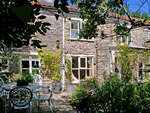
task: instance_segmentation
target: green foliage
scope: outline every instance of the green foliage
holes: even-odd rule
[[[66,78],[66,83],[68,84],[72,84],[71,81],[72,83],[71,77],[72,73],[71,66],[71,61],[69,59],[65,59],[66,67],[67,65]]]
[[[104,84],[101,86],[98,85],[98,83],[92,80],[91,83],[91,88],[90,90],[86,90],[86,88],[82,85],[81,85],[77,88],[73,94],[73,97],[70,103],[72,107],[78,111],[85,113],[109,113],[129,113],[134,112],[138,113],[145,112],[149,112],[150,108],[149,106],[150,104],[150,91],[149,86],[150,88],[150,83],[145,84],[141,84],[137,83],[133,84],[129,82],[124,83],[124,82],[119,80],[117,76],[119,75],[114,75],[109,78],[109,80],[105,80]]]
[[[32,75],[37,74],[39,74],[39,70],[37,69],[33,69],[32,71]]]
[[[143,63],[147,63],[148,61],[149,56],[150,52],[149,50],[145,49],[141,49],[135,50],[137,49],[130,48],[130,46],[126,44],[122,45],[118,45],[117,47],[118,51],[116,54],[116,59],[117,61],[115,65],[116,65],[116,66],[121,68],[120,72],[122,77],[121,79],[125,81],[123,82],[127,82],[130,81],[132,77],[135,79],[137,79],[137,78],[133,76],[133,73],[132,71],[139,68],[137,65],[138,64]],[[142,77],[145,75],[141,75]],[[146,75],[145,78],[147,78]]]
[[[0,74],[0,76],[3,80],[5,84],[6,83],[6,79],[4,75],[3,77],[3,74]]]
[[[13,83],[14,82],[17,82],[17,85],[20,86],[27,86],[29,82],[30,83],[33,83],[34,80],[32,76],[27,72],[25,73],[22,74],[22,73],[14,75],[12,78]]]
[[[132,76],[132,71],[133,67],[135,64],[135,60],[131,59],[134,57],[131,56],[131,52],[130,47],[126,44],[122,46],[118,45],[117,47],[119,51],[119,55],[118,53],[116,57],[117,58],[120,64],[122,78],[123,80],[128,82],[131,78]]]
[[[56,53],[49,52],[45,50],[39,49],[38,52],[39,55],[37,56],[42,60],[40,61],[44,63],[44,66],[42,66],[42,71],[44,71],[44,75],[42,75],[50,78],[55,81],[60,81],[61,77],[60,70],[61,60],[61,56],[56,54]]]
[[[37,4],[37,0],[1,0],[0,3],[0,20],[1,24],[0,29],[1,33],[0,34],[1,35],[0,42],[0,46],[2,49],[6,49],[6,48],[10,49],[14,47],[17,47],[28,46],[30,41],[32,37],[31,35],[34,35],[36,31],[44,35],[48,28],[45,26],[50,26],[50,24],[45,22],[40,21],[46,17],[42,16],[39,16],[40,13],[39,12],[42,7],[40,6],[42,5]],[[42,46],[39,46],[39,42],[35,44],[34,40],[32,45],[35,46],[40,47]],[[33,1],[36,4],[32,4]],[[38,20],[35,18],[38,17]]]

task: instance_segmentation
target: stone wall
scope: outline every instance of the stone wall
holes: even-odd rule
[[[114,32],[115,24],[118,20],[117,18],[110,17],[106,19],[106,23],[107,24],[98,26],[98,36],[94,38],[94,40],[93,41],[81,40],[74,40],[70,39],[70,22],[69,18],[72,17],[79,19],[79,12],[71,11],[70,14],[65,15],[66,19],[65,20],[65,50],[66,56],[69,55],[94,55],[96,58],[96,67],[94,71],[96,73],[94,73],[97,77],[99,81],[103,80],[103,74],[105,71],[107,76],[108,74],[108,77],[110,73],[109,71],[110,66],[109,62],[110,58],[109,51],[109,45],[116,45],[116,33]],[[50,28],[44,36],[38,33],[37,36],[38,37],[33,37],[33,39],[38,39],[42,41],[41,45],[46,45],[48,50],[51,51],[55,52],[59,52],[59,54],[62,54],[62,50],[61,52],[59,51],[63,49],[62,48],[63,32],[63,19],[61,16],[57,21],[54,15],[47,13],[45,13],[47,17],[47,18],[42,21],[47,22],[48,22],[52,25],[48,28]],[[148,34],[147,29],[140,27],[142,28],[137,28],[132,30],[131,33],[132,39],[132,46],[144,46],[146,40],[147,42],[148,38]],[[58,40],[60,41],[59,50],[56,46],[56,41]],[[105,37],[101,37],[101,32],[103,31],[105,35]],[[121,20],[120,23],[123,23],[124,20]],[[69,56],[68,57],[71,61],[71,57]]]

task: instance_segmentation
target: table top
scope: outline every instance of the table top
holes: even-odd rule
[[[37,89],[46,87],[50,87],[50,85],[42,85],[35,83],[29,83],[29,85],[24,87],[27,87],[32,90],[32,91]],[[12,82],[12,83],[5,84],[1,87],[7,91],[9,91],[16,87],[17,87],[17,83],[16,82]]]

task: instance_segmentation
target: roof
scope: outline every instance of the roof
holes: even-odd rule
[[[112,13],[108,12],[108,15],[111,16],[123,19],[130,19],[126,16],[124,16],[114,13]],[[54,3],[47,2],[43,1],[39,1],[39,3],[43,6],[54,7]],[[78,10],[79,12],[80,9],[74,6],[67,6],[68,9],[74,10]],[[143,23],[144,19],[142,19],[133,17],[130,18],[136,21],[142,21]],[[148,20],[144,21],[148,24],[150,24],[150,20]],[[34,4],[34,3],[33,2],[33,4]]]

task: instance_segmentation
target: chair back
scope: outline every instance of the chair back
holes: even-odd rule
[[[0,76],[0,86],[1,88],[4,84],[4,82],[2,78]]]
[[[22,107],[28,105],[30,105],[30,103],[32,99],[33,95],[31,90],[29,88],[25,87],[21,86],[23,87],[17,87],[11,90],[9,94],[9,98],[11,102],[13,105],[13,106]]]
[[[39,83],[37,84],[42,85],[42,79],[41,75],[35,74],[33,75],[32,75],[35,83]]]
[[[59,81],[58,81],[54,83],[55,84],[51,86],[53,86],[52,89],[50,96],[50,100],[52,98],[54,90],[55,90],[56,86]]]

